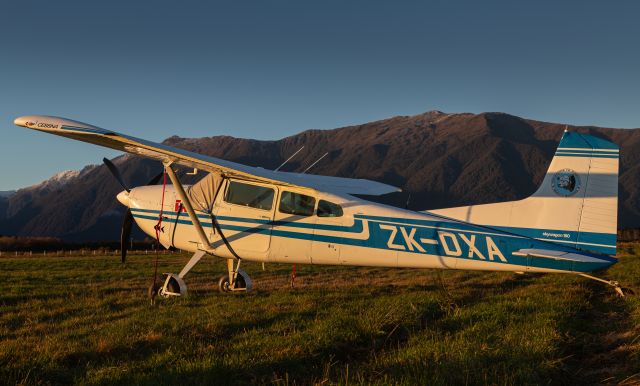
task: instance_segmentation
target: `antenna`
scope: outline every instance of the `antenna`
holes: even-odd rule
[[[286,160],[279,166],[273,171],[277,171],[280,169],[287,163],[297,155],[304,147],[303,145],[299,150],[298,150]]]
[[[327,155],[330,153],[328,152],[327,152],[324,154],[317,160],[313,163],[307,168],[301,173],[304,174],[314,166]]]
[[[568,132],[568,125],[565,125],[565,130],[564,131],[565,133]]]

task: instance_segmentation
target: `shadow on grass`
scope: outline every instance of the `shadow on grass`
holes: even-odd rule
[[[636,336],[633,332],[634,326],[630,308],[626,300],[616,296],[610,288],[599,283],[589,281],[584,284],[590,295],[585,300],[584,306],[577,307],[576,311],[570,314],[559,323],[559,327],[566,339],[560,348],[565,358],[554,377],[556,383],[569,385],[600,384],[617,384],[624,381],[636,384],[639,380],[640,362],[631,347]]]
[[[340,381],[345,366],[359,367],[365,383],[375,381],[376,374],[389,375],[402,379],[409,373],[409,381],[443,374],[442,368],[455,373],[449,379],[464,380],[464,370],[470,367],[455,358],[440,358],[440,362],[409,361],[402,368],[395,364],[385,366],[377,365],[376,357],[384,353],[405,348],[413,334],[447,332],[453,334],[467,328],[474,320],[454,321],[449,317],[462,307],[471,307],[484,301],[486,297],[506,294],[533,283],[538,276],[519,276],[497,275],[464,277],[450,285],[435,281],[428,283],[405,286],[368,284],[364,286],[345,287],[343,291],[349,291],[349,298],[337,296],[337,290],[313,289],[312,299],[325,302],[345,300],[345,306],[357,304],[357,298],[391,295],[400,302],[404,299],[400,295],[430,293],[431,301],[406,306],[415,308],[410,317],[388,321],[384,318],[372,328],[354,323],[362,316],[346,314],[324,329],[323,343],[297,349],[285,346],[290,351],[284,359],[281,352],[265,358],[262,354],[240,353],[234,358],[234,339],[248,330],[256,330],[263,334],[282,333],[281,323],[301,321],[307,330],[295,342],[304,345],[306,339],[319,339],[313,326],[318,315],[316,307],[307,312],[277,309],[274,315],[261,315],[245,320],[227,320],[214,331],[195,327],[191,324],[176,329],[171,333],[185,336],[186,340],[207,341],[219,347],[207,354],[184,355],[177,350],[174,363],[168,360],[166,365],[157,365],[152,358],[158,356],[171,356],[175,340],[136,341],[127,346],[105,347],[76,352],[62,357],[57,368],[33,368],[38,378],[56,384],[66,384],[75,382],[100,383],[100,379],[91,380],[87,368],[109,371],[123,361],[132,364],[126,372],[109,373],[108,384],[206,384],[289,383],[307,384],[326,379]],[[203,299],[174,305],[198,312],[196,307],[207,304]],[[254,301],[278,296],[279,292],[260,291],[251,295]],[[504,357],[485,353],[480,364],[504,360]],[[198,289],[198,296],[212,296],[213,288]],[[122,304],[110,306],[110,311],[124,312]],[[537,357],[522,358],[534,364],[541,359]],[[307,290],[295,291],[286,296],[303,295]],[[508,370],[500,371],[501,367],[494,367],[492,371],[508,374]],[[345,335],[330,329],[349,329]],[[289,339],[281,334],[271,339]],[[243,362],[240,358],[262,358]],[[332,300],[322,300],[326,294]],[[230,301],[229,307],[239,306]],[[119,314],[117,319],[129,316]],[[56,315],[52,320],[56,320],[62,315]]]
[[[458,307],[470,307],[483,301],[485,294],[503,295],[533,283],[538,276],[503,276],[498,283],[475,284],[466,288],[464,294],[456,295],[460,289],[455,289],[452,294],[443,289],[439,297],[443,299],[422,304],[410,320],[380,324],[379,331],[370,331],[347,326],[353,329],[350,334],[335,334],[324,344],[309,351],[289,355],[285,358],[274,359],[265,363],[231,364],[224,361],[216,362],[206,369],[201,368],[188,370],[173,368],[160,368],[153,374],[142,375],[136,381],[145,384],[236,384],[259,383],[287,383],[310,384],[327,380],[338,381],[342,379],[345,366],[350,365],[354,368],[370,369],[366,379],[359,380],[366,383],[376,381],[375,374],[408,379],[414,381],[420,379],[437,383],[445,383],[452,380],[463,381],[478,375],[470,373],[470,368],[492,367],[485,372],[489,375],[508,377],[512,365],[519,361],[532,364],[518,369],[521,374],[543,359],[533,354],[529,357],[507,358],[502,354],[487,353],[482,355],[482,361],[471,366],[454,358],[441,358],[437,361],[425,357],[423,362],[408,362],[402,366],[395,364],[384,367],[377,366],[373,369],[376,357],[386,351],[400,350],[405,347],[413,334],[428,331],[440,334],[445,328],[448,333],[454,333],[468,327],[472,320],[462,324],[451,323],[448,317]],[[291,319],[289,314],[246,322],[229,324],[223,328],[220,337],[232,336],[246,329],[259,329],[267,332],[274,324]],[[435,290],[433,284],[411,286],[415,292]],[[315,311],[297,316],[308,321],[316,317]],[[438,382],[438,376],[446,377]],[[386,290],[378,288],[373,292]],[[349,324],[351,320],[340,321]],[[127,383],[123,379],[117,382]],[[530,379],[536,379],[534,374]]]

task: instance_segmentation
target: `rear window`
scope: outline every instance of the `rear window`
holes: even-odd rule
[[[317,212],[318,217],[340,217],[344,214],[341,206],[324,200],[319,200]]]
[[[231,181],[225,195],[225,201],[229,203],[265,210],[270,210],[273,204],[274,190],[266,187],[248,184],[235,181]]]
[[[304,216],[310,216],[314,214],[315,198],[310,196],[284,191],[281,195],[279,210],[282,213]]]

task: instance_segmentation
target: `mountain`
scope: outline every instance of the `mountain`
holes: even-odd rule
[[[276,141],[262,141],[222,136],[192,139],[175,136],[168,138],[164,143],[189,150],[245,164],[274,169],[301,147],[305,149],[284,167],[283,171],[302,171],[325,153],[330,153],[310,171],[315,174],[320,174],[373,179],[401,187],[405,192],[374,198],[378,201],[403,206],[409,201],[409,208],[417,210],[519,199],[533,193],[543,177],[566,125],[529,120],[503,113],[447,114],[437,110],[413,116],[401,116],[364,124],[329,130],[309,130]],[[123,208],[114,198],[121,189],[104,166],[91,165],[77,172],[63,172],[38,185],[19,190],[5,199],[6,208],[0,201],[0,234],[43,236],[54,236],[73,241],[118,239]],[[640,228],[640,130],[568,126],[569,130],[591,134],[621,144],[619,223],[621,228]],[[144,184],[162,169],[158,162],[125,155],[114,160],[131,186]]]

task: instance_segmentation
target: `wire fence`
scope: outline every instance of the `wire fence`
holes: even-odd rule
[[[108,256],[112,255],[117,256],[121,255],[121,250],[105,249],[79,249],[75,250],[40,250],[0,251],[0,257],[53,257],[76,256]],[[175,254],[180,254],[184,252],[180,250],[173,250],[161,249],[157,251],[154,249],[146,249],[142,250],[128,250],[127,255],[154,255],[158,253],[162,255]]]

